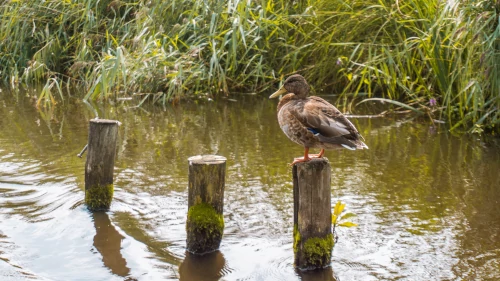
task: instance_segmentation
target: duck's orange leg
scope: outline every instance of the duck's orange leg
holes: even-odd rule
[[[303,158],[295,158],[293,162],[289,165],[291,166],[295,165],[297,163],[303,162],[307,162],[311,160],[311,158],[309,156],[308,151],[309,153],[309,148],[307,147],[305,147],[304,156]]]
[[[324,154],[325,150],[323,149],[322,148],[319,154],[314,154],[310,155],[310,157],[315,158],[322,158]]]

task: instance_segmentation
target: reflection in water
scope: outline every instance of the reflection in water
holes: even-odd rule
[[[216,251],[203,255],[196,255],[186,252],[186,256],[184,260],[179,267],[180,281],[214,281],[218,280],[225,275],[224,270],[226,263],[225,259],[223,255],[220,251]]]
[[[311,271],[304,271],[296,270],[297,274],[301,277],[302,281],[341,281],[335,274],[332,269],[330,266],[325,268]],[[347,277],[346,280],[348,280]]]
[[[161,241],[155,237],[149,234],[146,230],[147,226],[142,225],[139,220],[127,212],[115,212],[113,216],[114,221],[118,226],[122,230],[134,239],[146,245],[149,251],[155,254],[157,258],[166,263],[171,264],[179,264],[181,261],[181,259],[170,251],[171,243],[165,241]],[[145,204],[139,207],[145,208],[150,208]],[[143,202],[139,202],[140,205]],[[168,236],[164,238],[169,238]],[[137,197],[135,200],[137,201]]]
[[[121,254],[121,243],[124,238],[115,228],[112,224],[108,216],[105,212],[94,212],[92,214],[96,233],[93,240],[93,245],[101,254],[104,265],[111,270],[113,274],[125,277],[129,274],[130,270],[126,265],[126,261]]]

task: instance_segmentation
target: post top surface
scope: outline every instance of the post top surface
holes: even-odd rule
[[[118,120],[102,119],[92,119],[89,121],[93,123],[106,124],[116,124],[121,125],[121,122],[117,121]]]
[[[309,161],[305,162],[300,162],[295,164],[295,165],[300,166],[305,166],[317,164],[328,164],[330,163],[328,159],[329,158],[323,157],[321,158],[313,158]]]
[[[225,162],[226,162],[227,158],[223,156],[215,155],[197,155],[188,158],[189,164],[221,164]]]

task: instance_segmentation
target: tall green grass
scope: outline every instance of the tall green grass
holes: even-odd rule
[[[12,87],[42,83],[46,86],[39,98],[39,104],[52,103],[54,95],[50,89],[55,85],[59,96],[63,84],[84,88],[86,99],[102,99],[121,96],[137,96],[140,104],[148,100],[163,103],[198,95],[214,96],[237,92],[261,92],[276,88],[279,80],[292,73],[301,73],[307,78],[317,94],[334,92],[340,95],[339,104],[345,110],[366,97],[379,97],[411,104],[413,108],[449,122],[453,129],[465,129],[476,132],[487,130],[499,133],[500,81],[500,28],[498,23],[500,5],[498,1],[458,0],[308,0],[294,1],[272,0],[152,0],[148,1],[112,0],[2,0],[0,4],[0,77]]]

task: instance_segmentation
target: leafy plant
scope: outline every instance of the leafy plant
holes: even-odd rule
[[[343,212],[346,205],[339,200],[335,205],[333,211],[332,217],[332,221],[333,231],[335,231],[336,227],[346,227],[348,228],[357,226],[358,225],[354,223],[346,220],[347,219],[356,216],[352,213],[347,213],[341,216]]]

